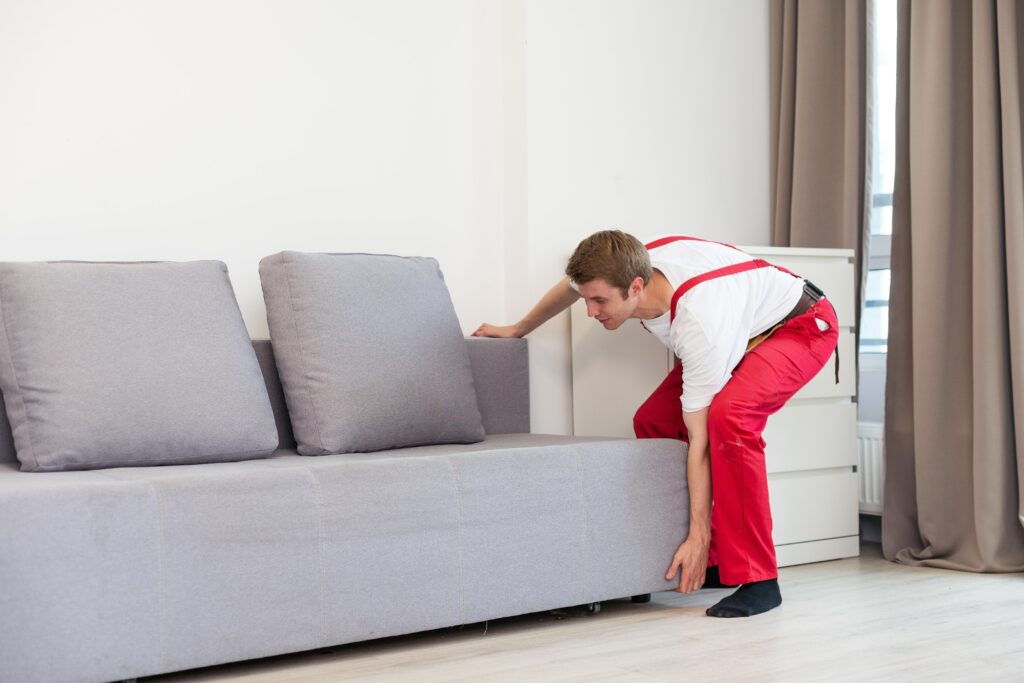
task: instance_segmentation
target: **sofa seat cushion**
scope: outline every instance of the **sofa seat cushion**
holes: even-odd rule
[[[423,444],[477,442],[484,436],[468,351],[440,269],[435,259],[361,254],[319,254],[284,252],[261,260],[260,273],[275,356],[299,453],[306,455],[369,451]]]
[[[277,432],[266,388],[223,262],[202,261],[183,263],[0,263],[0,384],[18,458],[25,470],[48,471],[124,466],[228,461],[269,456],[277,446]]]
[[[87,472],[28,474],[0,464],[0,586],[0,642],[17,657],[0,660],[0,680],[134,677],[448,626],[667,589],[663,571],[687,528],[685,449],[677,441],[589,439],[519,434],[490,436],[479,444],[432,446],[377,453],[309,458],[284,450],[265,460],[193,466],[126,468]],[[117,674],[55,668],[70,660],[85,667],[121,666]],[[25,676],[30,666],[46,669]]]

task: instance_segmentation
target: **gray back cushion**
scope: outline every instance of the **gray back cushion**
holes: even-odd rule
[[[125,466],[232,461],[267,456],[275,450],[278,438],[266,388],[223,263],[202,261],[186,263],[0,263],[0,384],[19,460],[24,470],[47,471]]]
[[[423,444],[477,442],[484,437],[467,349],[441,272],[435,259],[361,254],[319,254],[284,252],[262,259],[260,271],[274,353],[299,453],[306,455],[368,451]]]

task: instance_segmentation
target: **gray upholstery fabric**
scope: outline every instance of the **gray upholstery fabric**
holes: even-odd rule
[[[274,471],[260,467],[257,460],[226,467],[202,466],[109,469],[110,477],[130,485],[145,481],[160,515],[149,530],[159,541],[159,575],[154,603],[162,611],[159,635],[160,668],[168,671],[265,656],[271,642],[278,652],[307,650],[319,646],[321,561],[319,499],[313,473],[304,470]]]
[[[512,340],[477,338],[467,338],[467,342],[482,421],[487,434],[528,433],[530,416],[527,340]],[[277,427],[279,448],[287,449],[296,447],[283,392],[277,372],[270,340],[253,340],[253,345],[264,379]],[[0,391],[0,463],[17,461]]]
[[[0,390],[0,464],[7,463],[17,463],[14,445],[9,422],[6,415],[6,410],[4,407],[3,394]]]
[[[160,666],[161,611],[175,608],[160,601],[160,537],[157,531],[158,508],[147,482],[118,484],[101,472],[20,472],[8,463],[0,468],[0,681],[97,681],[130,678],[140,671],[157,671]]]
[[[687,533],[686,447],[671,440],[613,440],[518,434],[490,436],[480,444],[438,445],[374,453],[307,458],[285,450],[268,459],[243,462],[54,473],[27,473],[0,464],[0,681],[99,681],[133,677],[367,639],[672,588],[662,575],[678,543]]]
[[[452,463],[440,456],[406,458],[400,453],[391,451],[391,459],[360,460],[339,466],[317,467],[316,473],[323,499],[322,515],[325,565],[323,637],[326,643],[350,642],[387,634],[417,631],[461,623],[459,612],[461,569],[459,565],[460,534],[458,502],[453,495]]]
[[[529,432],[530,428],[528,345],[526,339],[501,339],[469,337],[467,342],[479,408],[486,434]]]
[[[278,449],[288,449],[296,447],[282,386],[277,371],[272,347],[269,340],[254,340],[252,344],[261,369],[278,433]]]
[[[206,261],[186,263],[0,263],[0,382],[21,468],[38,472],[128,465],[226,461],[268,456],[277,443],[272,414],[259,370],[223,262]]]
[[[285,448],[267,459],[242,462],[46,473],[18,472],[16,463],[0,465],[0,681],[110,681],[284,653],[667,589],[662,573],[687,528],[686,449],[678,441],[624,440],[510,433],[489,435],[482,443],[430,445],[388,451],[307,458]],[[529,417],[525,341],[466,339],[486,426],[527,429]],[[253,342],[277,421],[280,444],[293,444],[269,341]]]
[[[530,428],[529,386],[527,341],[523,340],[479,338],[470,337],[466,339],[482,422],[487,434],[529,433]],[[296,444],[292,432],[284,394],[277,373],[271,342],[267,340],[254,340],[253,345],[263,373],[279,434],[279,449],[295,448]],[[2,425],[0,421],[0,462],[3,458]]]
[[[260,271],[273,347],[299,452],[305,455],[378,450],[416,444],[479,441],[484,435],[467,349],[439,267],[434,259],[360,254],[314,254],[284,252],[261,260]]]

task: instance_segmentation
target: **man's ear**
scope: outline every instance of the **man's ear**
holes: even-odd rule
[[[643,291],[644,287],[644,282],[642,277],[638,276],[633,279],[634,280],[630,283],[629,292],[631,296],[637,296]]]

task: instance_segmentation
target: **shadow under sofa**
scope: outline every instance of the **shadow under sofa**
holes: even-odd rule
[[[688,503],[684,449],[676,441],[585,438],[530,434],[527,341],[469,338],[467,342],[486,438],[482,443],[404,448],[381,452],[310,457],[297,455],[269,341],[254,341],[278,427],[280,448],[267,460],[60,472],[19,472],[5,415],[0,417],[0,681],[100,681],[124,679],[361,641],[670,589],[662,574],[687,529]]]

